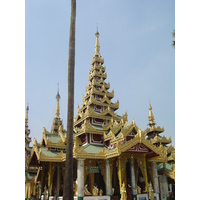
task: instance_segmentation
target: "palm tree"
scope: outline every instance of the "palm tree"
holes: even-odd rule
[[[71,0],[71,15],[70,28],[69,47],[68,68],[68,102],[67,123],[67,132],[66,153],[65,172],[64,181],[63,200],[73,200],[73,128],[74,108],[74,79],[75,59],[75,32],[76,12],[76,0]]]

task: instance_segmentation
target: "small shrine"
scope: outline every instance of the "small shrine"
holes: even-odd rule
[[[89,71],[88,84],[85,89],[85,94],[82,98],[82,105],[77,107],[77,114],[74,119],[74,141],[73,154],[74,198],[80,200],[114,199],[112,200],[173,199],[175,180],[175,150],[171,143],[171,139],[161,135],[165,130],[159,126],[156,126],[151,104],[149,104],[148,128],[144,131],[136,125],[134,118],[130,124],[127,119],[128,113],[126,112],[121,116],[116,113],[119,107],[119,101],[113,102],[114,90],[110,91],[110,83],[106,81],[107,75],[104,60],[100,54],[99,33],[97,29],[96,34],[95,53],[91,61],[91,67]],[[41,196],[46,197],[47,195],[51,199],[62,199],[66,152],[66,143],[67,139],[60,115],[60,106],[59,108],[60,95],[58,89],[56,97],[57,102],[55,118],[53,120],[51,131],[48,131],[43,127],[41,143],[34,139],[28,162],[28,166],[37,169],[34,183],[37,189],[33,196],[37,199]],[[30,140],[28,136],[24,137]]]

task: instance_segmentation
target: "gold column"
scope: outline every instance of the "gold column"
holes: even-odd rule
[[[44,172],[45,168],[43,164],[42,166],[42,170],[41,179],[41,193],[43,193],[44,189],[44,179],[43,181],[44,177]]]
[[[147,172],[146,161],[146,157],[144,153],[143,158],[144,169],[143,167],[144,171],[145,187],[145,190],[147,193],[148,189],[148,181]]]
[[[50,161],[49,167],[48,180],[48,195],[50,195],[51,185],[51,175],[52,165]]]
[[[121,193],[122,179],[121,165],[121,158],[122,157],[118,156],[118,175],[119,183],[120,193]]]
[[[28,187],[28,198],[31,198],[31,184],[29,182]]]
[[[154,187],[154,180],[153,175],[152,162],[148,162],[147,160],[146,164],[147,162],[147,171],[149,172],[152,185],[153,189]]]
[[[145,192],[149,191],[148,190],[148,180],[147,173],[146,160],[146,156],[144,153],[143,155],[137,156],[136,157],[139,168],[140,167],[145,183]],[[135,175],[138,176],[138,174]]]
[[[94,173],[90,173],[89,176],[89,190],[92,194],[94,183]]]
[[[126,178],[127,180],[126,173],[126,165],[128,157],[124,155],[123,156],[122,158],[121,155],[118,157],[118,175],[120,187],[120,191],[121,189],[122,184],[124,181],[125,185],[127,185],[127,181]]]
[[[28,191],[27,183],[25,186],[25,198],[29,197],[28,196],[27,191],[28,193],[27,189]]]

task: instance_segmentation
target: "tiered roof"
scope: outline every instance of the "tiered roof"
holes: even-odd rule
[[[97,29],[96,35],[95,54],[92,58],[91,63],[91,68],[89,71],[88,85],[85,90],[85,94],[82,98],[82,105],[77,107],[77,114],[74,120],[74,143],[73,154],[74,158],[81,158],[100,159],[113,158],[123,154],[146,155],[147,161],[165,162],[169,159],[170,151],[166,144],[171,143],[171,138],[168,139],[159,135],[165,130],[156,125],[151,105],[149,105],[149,122],[148,124],[150,127],[143,131],[137,126],[133,118],[130,125],[127,120],[127,111],[124,115],[120,116],[116,112],[119,107],[119,101],[115,102],[111,102],[114,96],[114,90],[110,91],[110,83],[106,81],[107,75],[105,66],[103,66],[104,60],[100,54],[99,33]],[[41,142],[39,143],[34,139],[32,152],[31,153],[31,165],[38,165],[42,162],[52,161],[53,162],[61,162],[65,161],[66,136],[66,132],[63,128],[62,121],[59,115],[59,102],[60,96],[58,90],[56,97],[57,101],[56,112],[56,117],[54,118],[52,128],[50,132],[43,128],[43,134]]]
[[[43,127],[42,138],[40,143],[37,142],[35,138],[34,138],[32,151],[31,154],[30,164],[33,166],[38,166],[43,162],[62,162],[65,157],[66,141],[66,130],[63,129],[63,126],[62,121],[60,117],[60,109],[59,102],[60,98],[59,89],[58,89],[56,97],[57,103],[56,108],[56,112],[55,116],[53,120],[51,131],[47,131],[45,127]]]
[[[28,127],[28,114],[29,108],[28,104],[26,108],[25,125],[25,183],[30,183],[35,181],[35,177],[37,173],[37,168],[33,167],[29,167],[29,163],[31,158],[30,159],[31,155],[32,147],[29,146],[29,145],[31,141],[31,137],[29,137],[30,133],[30,129]]]
[[[150,128],[148,128],[144,131],[147,136],[147,139],[153,144],[157,147],[163,146],[166,149],[167,153],[167,162],[158,164],[158,169],[160,172],[164,172],[167,176],[175,180],[175,149],[172,145],[168,146],[172,141],[170,136],[168,139],[164,136],[159,135],[164,132],[164,128],[160,128],[159,126],[155,126],[155,119],[152,111],[152,107],[150,103],[149,105],[149,114],[148,119],[149,117],[149,121],[148,126],[149,124]]]
[[[121,116],[117,115],[116,111],[119,109],[119,101],[115,102],[111,102],[114,95],[114,90],[110,91],[110,83],[106,81],[107,76],[106,71],[106,67],[103,66],[104,60],[100,54],[99,33],[97,29],[96,35],[95,54],[92,58],[91,64],[91,68],[89,71],[88,86],[86,87],[85,94],[82,98],[82,105],[77,107],[77,114],[74,120],[75,143],[74,144],[74,157],[101,159],[115,157],[123,153],[133,152],[136,153],[145,153],[149,159],[155,158],[158,162],[166,161],[166,149],[162,146],[157,148],[152,141],[145,139],[146,133],[141,131],[136,125],[134,120],[129,124],[127,120],[127,113]],[[150,121],[151,125],[155,127],[154,118],[151,114]],[[160,131],[159,126],[158,128],[154,130]]]
[[[54,119],[53,120],[51,131],[51,133],[56,133],[57,135],[60,126],[63,126],[62,121],[60,117],[60,111],[59,102],[60,98],[59,89],[58,87],[56,98],[57,100],[56,111],[56,115]]]

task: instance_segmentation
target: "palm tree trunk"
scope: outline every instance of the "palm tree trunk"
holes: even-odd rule
[[[69,47],[68,68],[68,102],[67,123],[67,133],[66,152],[66,156],[65,171],[64,182],[63,199],[66,200],[73,200],[73,128],[74,108],[74,80],[75,60],[75,31],[76,11],[76,0],[71,0],[71,15],[70,28]]]
[[[172,34],[174,39],[173,42],[172,46],[175,48],[175,29]]]

